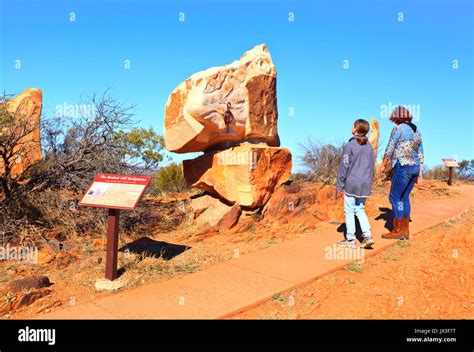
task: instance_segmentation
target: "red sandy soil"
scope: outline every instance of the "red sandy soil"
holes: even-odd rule
[[[408,241],[402,241],[382,252],[368,259],[359,266],[364,272],[356,272],[345,269],[325,276],[306,286],[283,293],[260,305],[233,317],[233,319],[474,319],[474,313],[474,235],[474,209],[470,210],[458,219],[423,231]]]
[[[451,305],[455,307],[461,302],[467,302],[470,313],[459,311],[460,316],[472,316],[472,294],[469,299],[465,298],[472,289],[472,251],[467,245],[469,238],[472,244],[472,213],[465,224],[453,233],[454,244],[449,240],[441,239],[430,241],[426,244],[435,247],[413,250],[425,235],[421,235],[413,240],[408,248],[394,248],[365,263],[363,274],[343,272],[327,276],[314,284],[323,287],[312,293],[298,294],[295,306],[286,311],[283,302],[270,302],[254,310],[244,313],[241,317],[261,317],[277,317],[281,314],[290,314],[294,317],[346,317],[352,310],[355,302],[362,307],[365,314],[354,313],[353,317],[381,317],[388,312],[405,312],[408,305],[444,296],[446,314],[441,310],[439,314],[446,318],[450,317]],[[157,241],[190,246],[191,248],[170,260],[133,254],[125,255],[119,252],[119,267],[124,269],[122,279],[128,282],[124,289],[183,275],[204,269],[210,265],[228,260],[239,254],[254,252],[297,237],[308,231],[317,233],[319,227],[332,220],[343,221],[342,201],[337,202],[328,196],[335,190],[310,183],[302,183],[302,192],[306,195],[319,188],[318,203],[310,205],[301,212],[274,218],[260,218],[254,214],[242,214],[239,224],[229,231],[201,236],[195,235],[203,230],[185,221],[178,226],[173,225],[179,211],[181,199],[187,199],[190,195],[179,195],[147,200],[163,206],[163,210],[156,213],[165,214],[160,224],[149,225],[148,219],[143,222],[143,232],[137,236],[145,236]],[[3,318],[28,318],[72,304],[82,304],[110,294],[110,292],[97,292],[94,287],[95,280],[103,277],[105,268],[105,234],[92,233],[86,236],[67,238],[66,249],[58,253],[45,246],[40,252],[38,265],[26,265],[16,262],[0,261],[0,307],[12,297],[1,296],[1,288],[12,280],[34,274],[46,275],[54,284],[47,289],[52,292],[32,304],[4,314]],[[429,199],[450,198],[459,194],[458,186],[449,187],[440,181],[426,181],[416,187],[413,194],[413,202]],[[403,267],[402,254],[411,252],[413,265],[433,251],[438,251],[439,259],[426,259],[425,267],[414,270],[425,287],[425,292],[416,286],[422,283],[400,284],[402,277],[409,281],[413,276],[409,264]],[[381,207],[389,208],[387,184],[376,187],[367,208],[368,216],[378,216]],[[345,291],[349,297],[340,297],[338,312],[337,304],[325,316],[323,306],[332,307],[336,302],[330,300]],[[443,282],[445,274],[448,279],[464,280],[449,290]],[[455,260],[450,259],[448,248],[459,248],[460,258]],[[122,235],[119,247],[138,238]],[[282,308],[281,313],[270,314],[267,307]],[[430,237],[444,234],[449,228],[437,230]],[[420,296],[415,303],[408,292],[416,292]],[[304,314],[317,307],[317,316]],[[404,305],[396,307],[399,297],[404,297]],[[387,261],[387,272],[377,273]],[[369,289],[360,289],[372,274],[372,280],[365,283]],[[379,259],[378,267],[368,264]],[[464,276],[454,268],[465,269]],[[395,268],[400,268],[403,274],[396,274]],[[471,282],[467,275],[470,263]],[[423,309],[429,311],[430,305],[425,304]],[[392,255],[395,259],[386,259]],[[309,309],[303,309],[305,303]],[[301,305],[301,311],[295,311]]]

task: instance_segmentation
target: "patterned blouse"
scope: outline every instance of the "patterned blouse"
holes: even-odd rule
[[[409,124],[403,123],[393,128],[388,145],[384,154],[384,159],[387,158],[393,161],[398,161],[402,166],[407,165],[419,165],[424,162],[424,158],[421,134],[417,128],[415,133]]]

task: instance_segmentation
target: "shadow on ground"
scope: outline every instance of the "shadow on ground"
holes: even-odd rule
[[[391,209],[389,208],[381,207],[378,209],[382,212],[374,219],[377,220],[381,220],[385,221],[385,225],[384,226],[388,231],[392,231],[393,229],[393,213]],[[356,236],[357,240],[362,241],[363,239],[359,221],[356,216],[355,222],[356,224]],[[344,234],[344,237],[346,237],[347,233],[346,223],[343,223],[338,226],[337,231]]]
[[[381,207],[378,209],[382,212],[374,219],[377,220],[381,220],[385,221],[385,225],[384,226],[388,231],[392,231],[393,229],[393,213],[391,209],[389,208]]]
[[[169,260],[181,254],[192,247],[187,246],[174,244],[161,241],[157,241],[147,237],[142,237],[132,242],[127,244],[119,249],[119,252],[127,252],[144,256],[144,257],[148,256],[151,257],[162,258],[165,260]]]
[[[359,221],[356,216],[355,219],[356,230],[355,235],[358,241],[361,242],[363,241],[362,231],[360,225]],[[346,223],[342,223],[338,226],[337,231],[337,232],[342,233],[344,236],[345,239],[347,235],[347,230]]]

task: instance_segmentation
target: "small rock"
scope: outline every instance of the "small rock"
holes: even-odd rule
[[[98,256],[92,256],[85,260],[81,266],[82,267],[84,268],[89,267],[93,267],[100,264],[102,261],[102,257]]]
[[[56,256],[55,261],[55,266],[56,270],[60,270],[65,268],[69,266],[72,262],[74,262],[77,258],[76,256],[70,253],[66,252],[61,252]]]
[[[200,197],[192,199],[190,203],[191,208],[195,214],[199,213],[195,221],[197,225],[202,225],[207,224],[211,226],[216,226],[220,220],[227,214],[231,211],[232,207],[228,205],[216,198],[209,195],[205,195]]]
[[[18,296],[16,300],[12,302],[11,310],[16,310],[22,307],[31,305],[32,304],[37,300],[51,293],[51,291],[49,290],[37,290],[35,291],[29,292],[23,295]]]
[[[47,289],[41,289],[25,293],[18,293],[10,300],[0,308],[0,316],[25,306],[29,306],[39,299],[51,293],[51,290]]]
[[[241,208],[238,204],[234,204],[236,205],[233,205],[228,213],[224,215],[217,225],[220,229],[228,230],[234,227],[238,222],[242,211],[241,212]]]
[[[38,289],[50,286],[51,283],[48,277],[39,275],[36,275],[24,278],[15,280],[6,285],[3,290],[4,294],[10,293],[15,293],[20,292],[24,290],[34,289]]]
[[[117,279],[112,281],[107,279],[99,279],[95,282],[95,286],[96,290],[101,291],[105,290],[110,291],[117,291],[121,289],[126,286],[127,282],[127,281],[121,279]]]
[[[236,234],[242,233],[252,229],[255,228],[255,222],[250,219],[244,219],[244,220],[239,222],[239,224],[232,229],[231,233]]]

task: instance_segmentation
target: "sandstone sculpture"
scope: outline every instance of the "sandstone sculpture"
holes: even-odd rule
[[[370,131],[370,135],[368,139],[369,143],[372,145],[376,159],[377,159],[378,151],[378,143],[380,134],[378,121],[374,118],[372,118],[371,121]]]
[[[176,88],[169,97],[165,109],[165,122],[164,135],[166,147],[170,151],[180,153],[204,151],[214,147],[219,148],[231,146],[233,142],[248,140],[264,141],[270,146],[279,146],[279,140],[277,130],[276,79],[276,71],[266,45],[262,44],[245,53],[240,59],[228,65],[210,68],[204,71],[194,74]]]
[[[276,69],[265,44],[260,44],[244,54],[240,59],[230,64],[219,67],[214,67],[194,74],[174,90],[168,99],[165,109],[164,137],[166,148],[172,152],[181,153],[203,151],[204,155],[192,160],[184,160],[183,165],[184,176],[189,185],[202,189],[228,203],[250,208],[262,207],[269,199],[275,188],[288,180],[291,173],[292,160],[290,150],[279,147],[280,143],[277,130],[276,77]]]
[[[42,107],[42,94],[41,90],[34,88],[29,88],[17,96],[7,101],[6,109],[12,116],[14,121],[18,123],[18,129],[11,129],[3,126],[0,130],[0,138],[4,137],[8,138],[8,135],[15,134],[22,136],[14,150],[14,154],[16,158],[13,162],[11,173],[12,177],[16,177],[22,174],[26,168],[35,162],[42,159],[40,139],[40,119]],[[0,175],[4,173],[4,164],[0,159]]]
[[[227,201],[233,203],[235,202],[242,206],[252,208],[264,205],[269,199],[274,189],[289,179],[292,165],[290,152],[287,148],[269,147],[264,144],[257,144],[245,143],[239,146],[222,151],[210,152],[192,160],[183,160],[183,172],[189,185],[205,190],[210,193],[218,195]]]

